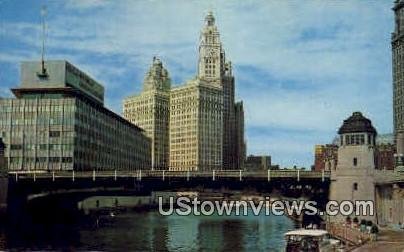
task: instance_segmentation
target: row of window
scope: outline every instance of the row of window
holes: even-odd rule
[[[375,143],[375,141],[374,136],[373,138],[371,134],[353,134],[349,135],[345,135],[345,140],[342,135],[340,138],[340,144],[343,145],[361,145],[368,144],[370,145]],[[368,139],[367,140],[367,141],[364,140]],[[367,135],[367,139],[366,137]]]
[[[354,135],[346,135],[345,138],[345,144],[348,145],[361,145],[365,144],[365,138],[363,134],[356,134]]]
[[[69,151],[73,150],[73,145],[71,144],[25,144],[25,150],[36,150],[34,149],[41,150],[50,150],[50,151],[54,150],[58,151],[62,150],[65,151]],[[21,144],[11,144],[10,146],[10,150],[21,150],[23,149],[23,145]]]
[[[33,162],[40,163],[46,163],[44,162],[57,163],[61,162],[64,163],[72,163],[73,161],[73,157],[35,157],[37,158],[31,157],[27,157],[23,158],[19,157],[11,157],[10,159],[10,163],[13,164],[17,164],[22,162],[23,161],[26,163],[35,163]]]

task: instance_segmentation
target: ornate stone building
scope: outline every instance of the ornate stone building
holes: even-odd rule
[[[244,124],[244,112],[242,106],[235,104],[235,87],[231,63],[225,60],[225,52],[223,48],[213,14],[210,12],[205,18],[205,23],[200,35],[198,66],[197,76],[178,87],[170,88],[168,74],[159,61],[164,76],[154,77],[154,83],[169,83],[161,89],[160,100],[164,100],[163,106],[155,105],[156,99],[149,98],[150,92],[145,87],[140,95],[128,97],[124,101],[124,117],[143,128],[152,139],[153,145],[153,168],[159,169],[184,170],[240,169],[245,159]],[[159,113],[165,116],[155,118]],[[152,68],[149,72],[154,72],[154,62]],[[159,90],[155,86],[149,90]],[[157,119],[160,126],[155,127]],[[157,162],[157,160],[164,160],[164,162]]]
[[[394,131],[396,139],[397,149],[397,154],[400,156],[404,155],[404,0],[396,0],[394,5],[393,10],[395,14],[395,29],[392,35],[391,41],[392,45],[392,55],[393,77],[393,95]]]
[[[163,67],[162,63],[159,59],[154,58],[151,66],[144,79],[142,94],[128,97],[124,101],[124,117],[131,122],[144,129],[147,135],[152,141],[152,146],[151,150],[152,154],[152,169],[164,169],[168,167],[169,159],[169,103],[171,83],[167,70]]]

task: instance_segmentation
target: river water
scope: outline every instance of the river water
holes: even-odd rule
[[[55,250],[80,251],[84,250],[111,251],[251,251],[282,251],[284,245],[283,234],[287,231],[296,227],[296,223],[284,216],[267,216],[263,215],[255,216],[251,213],[247,216],[219,216],[215,215],[209,216],[182,216],[176,215],[162,216],[156,210],[139,212],[129,211],[119,213],[114,216],[107,214],[100,216],[97,222],[95,217],[80,217],[71,222],[57,223],[53,221],[40,220],[8,226],[0,224],[0,250],[8,249],[29,250]]]

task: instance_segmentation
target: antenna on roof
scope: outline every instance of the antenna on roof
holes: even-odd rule
[[[46,6],[43,6],[42,5],[40,15],[41,13],[42,31],[42,41],[41,60],[41,72],[39,72],[37,73],[38,77],[43,78],[47,78],[48,76],[47,70],[45,67],[45,62],[44,58],[45,50],[45,39],[46,35],[45,24],[45,20],[47,12],[47,10]]]

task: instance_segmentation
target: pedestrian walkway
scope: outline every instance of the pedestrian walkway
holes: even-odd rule
[[[381,229],[377,239],[377,241],[370,243],[364,245],[354,250],[354,252],[404,252],[404,230],[402,231],[385,230]]]

